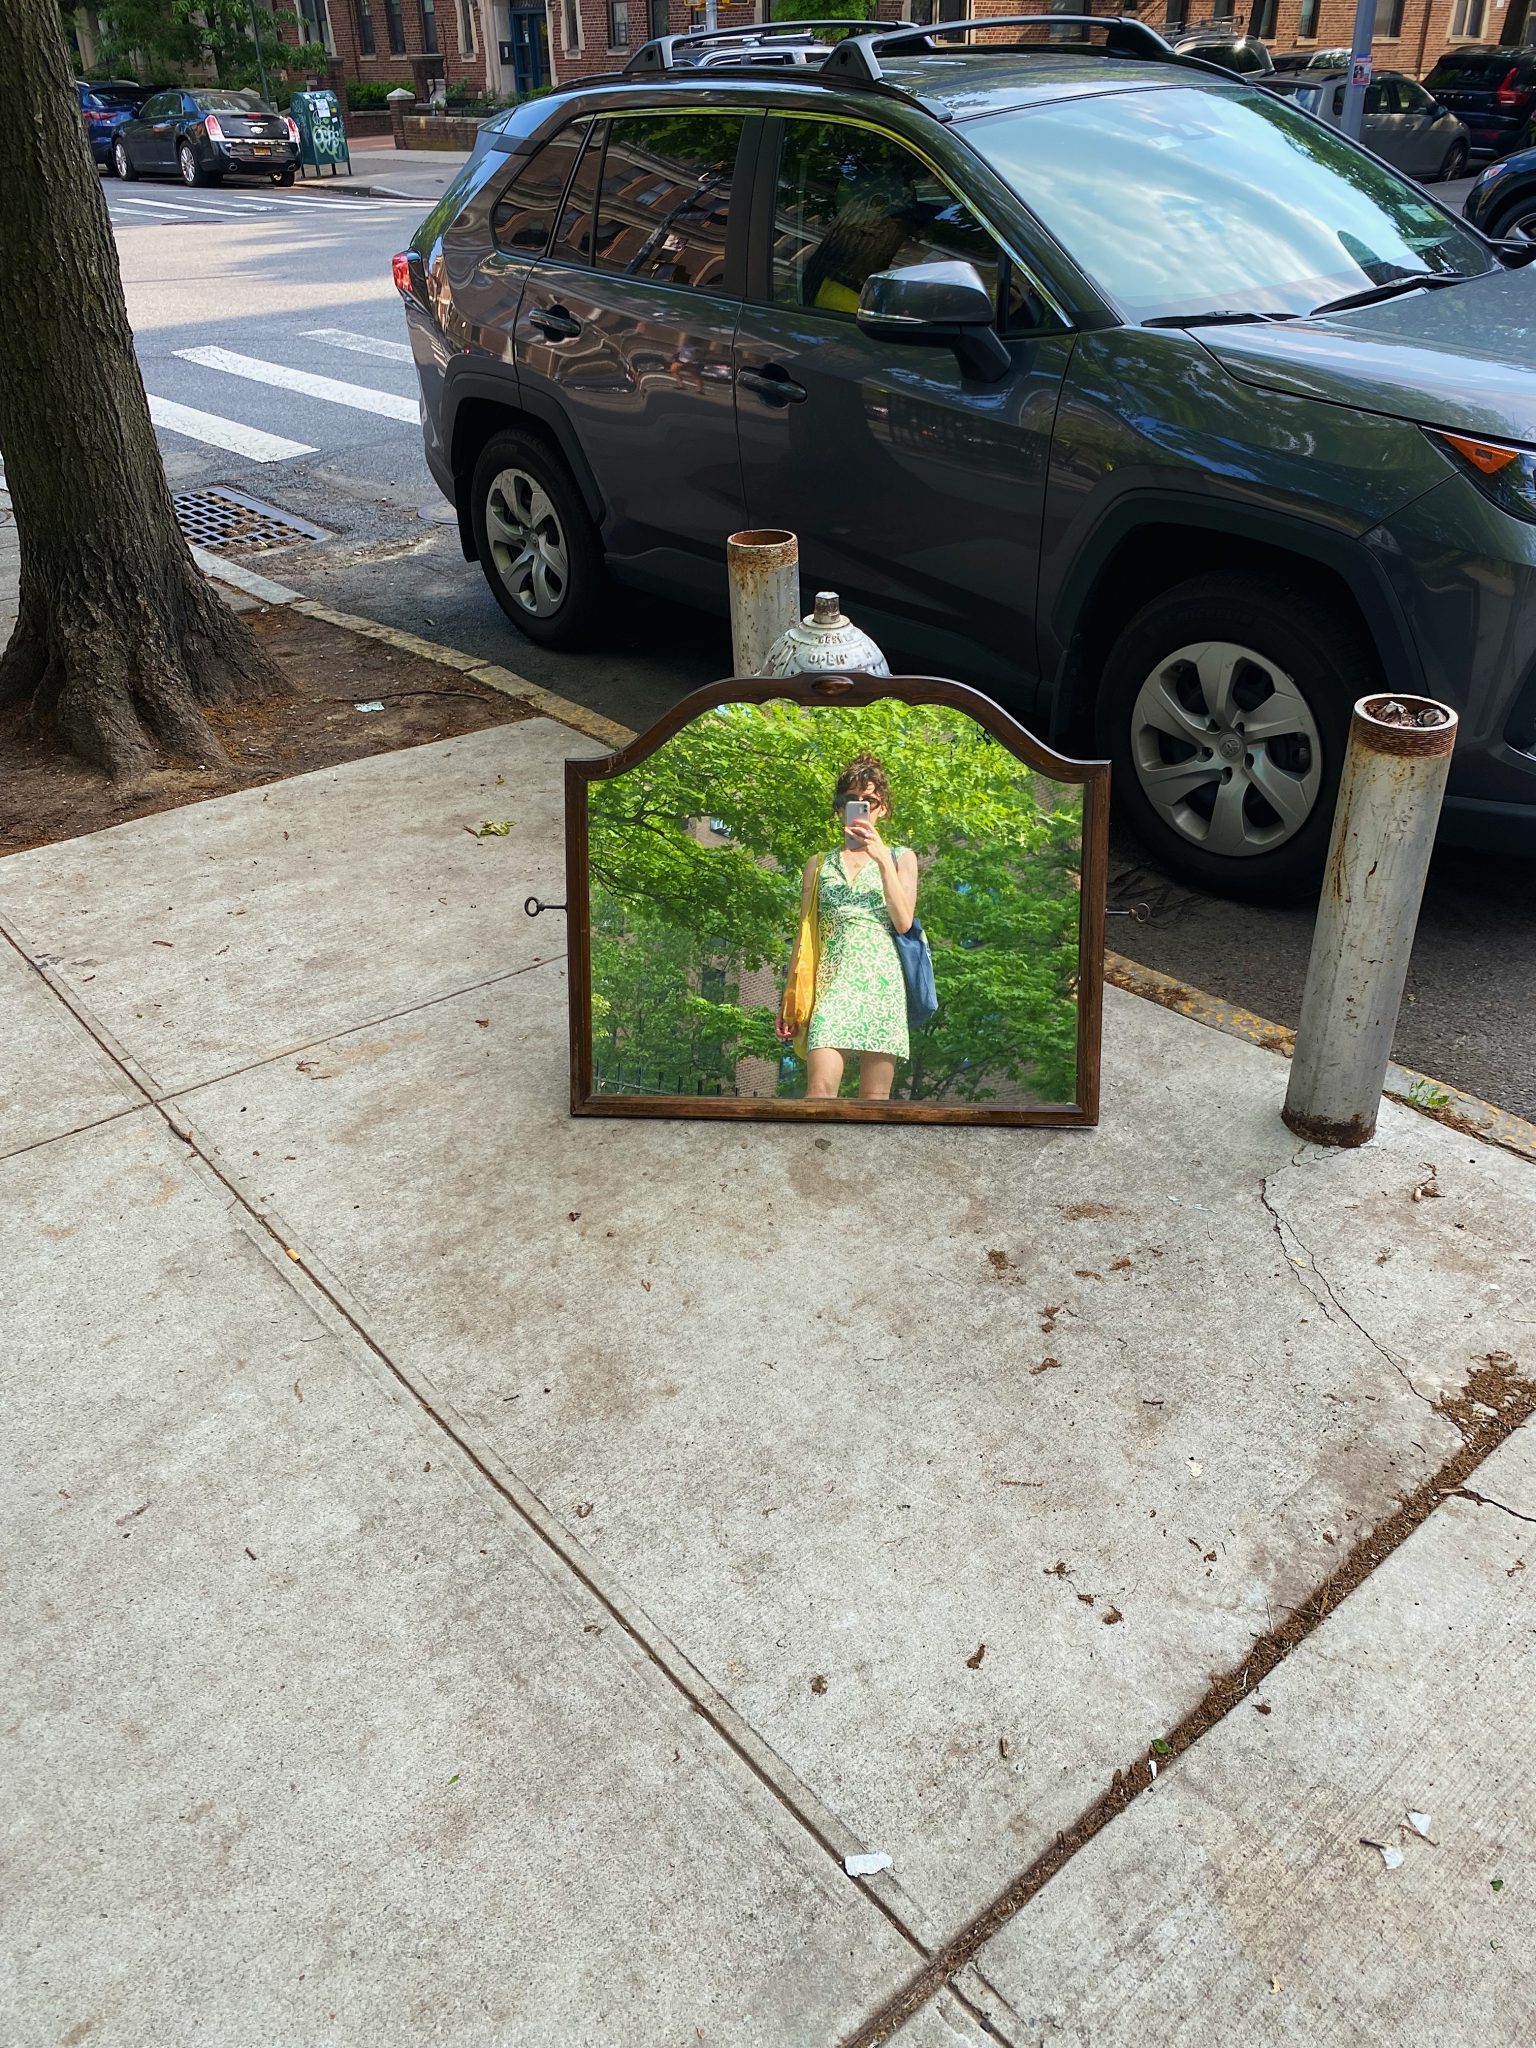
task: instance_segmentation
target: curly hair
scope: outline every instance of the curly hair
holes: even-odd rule
[[[884,765],[876,755],[862,752],[851,760],[838,778],[832,804],[833,811],[840,811],[847,800],[867,794],[883,803],[888,814],[891,809],[891,794]]]

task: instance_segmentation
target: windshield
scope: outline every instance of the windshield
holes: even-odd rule
[[[89,104],[94,107],[110,109],[133,108],[143,100],[145,95],[134,87],[119,88],[102,85],[91,86],[87,96]]]
[[[197,92],[194,96],[197,105],[203,111],[245,113],[255,113],[272,111],[254,91],[210,90]]]
[[[1430,73],[1426,83],[1435,86],[1463,86],[1490,89],[1502,84],[1507,76],[1514,72],[1513,52],[1443,56]]]
[[[1211,311],[1303,316],[1324,302],[1408,275],[1469,276],[1497,268],[1485,245],[1413,185],[1355,148],[1348,140],[1263,90],[1182,87],[1108,93],[1024,108],[966,122],[963,135],[997,170],[1082,268],[1131,321]]]

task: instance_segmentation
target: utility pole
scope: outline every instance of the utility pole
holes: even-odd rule
[[[261,84],[262,97],[265,101],[270,99],[270,91],[258,20],[257,0],[249,0],[250,17]]]
[[[1372,74],[1372,42],[1376,13],[1376,0],[1357,0],[1349,73],[1345,86],[1341,125],[1343,132],[1356,141],[1361,140],[1365,94]]]

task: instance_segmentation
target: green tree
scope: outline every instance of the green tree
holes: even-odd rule
[[[258,5],[256,19],[261,39],[260,53],[254,36],[251,0],[114,0],[102,13],[101,65],[110,73],[141,64],[155,77],[175,78],[211,64],[221,85],[245,87],[259,82],[264,57],[268,76],[324,70],[328,57],[322,45],[285,42],[283,37],[298,30],[300,18],[293,11]]]
[[[830,800],[839,771],[856,752],[871,750],[886,763],[894,801],[886,838],[913,847],[920,859],[919,915],[933,948],[940,1007],[898,1075],[897,1094],[919,1100],[1071,1100],[1075,1094],[1078,885],[1081,833],[1080,791],[1043,782],[969,718],[944,706],[909,707],[889,698],[864,709],[731,706],[696,720],[639,766],[590,790],[595,1072],[649,1074],[659,1092],[731,1092],[736,1061],[780,1057],[771,1002],[743,1000],[742,988],[770,968],[778,991],[795,933],[804,860],[839,843]],[[788,1076],[784,1092],[801,1093],[801,1077]]]

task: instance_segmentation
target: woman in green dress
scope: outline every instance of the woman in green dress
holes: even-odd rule
[[[891,1096],[897,1062],[909,1058],[906,988],[894,934],[907,931],[915,919],[918,878],[916,855],[909,849],[885,843],[879,823],[890,815],[890,792],[884,767],[875,756],[863,753],[850,762],[837,781],[832,808],[843,828],[842,843],[833,853],[808,859],[802,875],[801,925],[815,908],[818,942],[815,1000],[807,1033],[808,1099],[836,1098],[849,1054],[859,1058],[859,1100],[886,1100]],[[784,1040],[793,1035],[781,1004],[777,1029]],[[867,813],[848,816],[849,803],[868,804]]]

